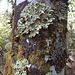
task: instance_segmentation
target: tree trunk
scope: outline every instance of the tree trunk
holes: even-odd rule
[[[16,4],[17,3],[14,9],[14,12],[12,22],[12,50],[7,53],[6,63],[5,67],[5,71],[4,75],[35,75],[51,75],[51,72],[49,71],[52,71],[53,75],[65,75],[65,69],[64,69],[66,62],[67,55],[66,50],[67,52],[66,40],[67,24],[67,14],[68,4],[68,0],[37,0],[24,0],[18,3],[17,0],[16,0]],[[45,17],[49,18],[47,16],[47,12],[42,13],[40,17],[42,19],[38,20],[40,19],[35,20],[35,24],[34,21],[30,26],[33,30],[33,28],[36,29],[36,27],[34,28],[35,25],[38,24],[39,24],[38,28],[42,22],[43,26],[42,25],[39,29],[35,35],[33,34],[37,31],[35,30],[34,29],[32,33],[30,30],[28,30],[26,33],[24,31],[27,29],[22,30],[23,29],[23,26],[21,29],[22,31],[21,32],[20,34],[18,30],[19,26],[18,24],[20,24],[19,21],[21,21],[22,25],[27,22],[29,22],[36,17],[30,19],[30,21],[27,20],[27,21],[24,21],[24,20],[29,17],[23,16],[21,18],[21,13],[25,11],[22,10],[27,6],[29,6],[29,2],[30,4],[33,3],[33,5],[34,3],[33,8],[35,7],[35,1],[40,1],[41,5],[40,3],[41,7],[44,3],[47,4],[44,6],[48,6],[51,7],[52,11],[49,14],[53,15],[51,17],[55,18],[51,20],[54,21],[48,25],[47,25],[46,20],[48,20],[43,17],[45,16],[42,17],[43,14],[46,15]],[[32,13],[32,17],[34,16],[36,12],[34,13],[35,9],[34,11],[29,13],[31,15]],[[49,26],[46,28],[47,27],[42,27],[45,25],[45,26]],[[33,10],[29,9],[26,11],[31,10],[31,11]],[[22,32],[23,32],[24,32],[23,35]],[[20,19],[22,18],[23,20]],[[43,23],[42,20],[44,21]],[[37,9],[39,9],[38,7]],[[39,8],[41,9],[43,8]],[[29,27],[27,28],[29,29]],[[27,24],[28,26],[28,23]],[[33,25],[34,23],[34,26]]]

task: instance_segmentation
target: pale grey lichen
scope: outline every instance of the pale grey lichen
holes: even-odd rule
[[[12,47],[12,42],[8,42],[5,46],[6,51],[10,51]]]
[[[26,6],[23,10],[20,15],[20,19],[18,21],[18,25],[17,29],[18,27],[18,32],[21,34],[29,34],[29,37],[35,37],[36,34],[39,34],[40,29],[44,28],[47,29],[50,24],[52,24],[54,19],[55,19],[53,15],[53,11],[49,5],[48,7],[45,3],[37,2],[33,2],[35,3],[31,3]]]
[[[45,75],[54,75],[50,72],[46,72],[48,73]]]
[[[49,59],[50,55],[45,55],[45,61],[46,63]]]
[[[14,75],[27,75],[27,73],[24,69],[25,67],[30,68],[31,64],[30,65],[27,59],[22,59],[24,60],[17,60],[15,65],[14,66],[15,71],[16,71]]]

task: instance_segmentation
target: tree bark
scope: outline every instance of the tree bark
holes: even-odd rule
[[[48,72],[52,71],[53,75],[65,75],[64,70],[65,64],[66,66],[67,50],[66,41],[67,25],[67,14],[68,4],[68,0],[64,1],[66,0],[27,0],[29,1],[25,0],[26,1],[22,2],[22,0],[21,0],[21,1],[22,3],[18,2],[20,3],[17,2],[17,4],[14,9],[14,12],[12,22],[12,34],[13,32],[12,36],[13,40],[12,38],[12,50],[8,52],[8,55],[6,55],[11,57],[9,59],[7,56],[7,59],[5,67],[5,71],[4,75],[9,75],[7,74],[14,75],[16,71],[15,69],[14,69],[12,64],[16,64],[17,60],[23,60],[24,58],[28,60],[29,64],[31,64],[30,68],[26,67],[25,66],[24,71],[26,71],[27,75],[47,75]],[[17,24],[20,17],[21,12],[24,8],[26,6],[30,3],[37,1],[41,1],[52,8],[54,10],[54,14],[55,20],[54,19],[53,24],[50,24],[47,29],[41,28],[39,32],[39,34],[34,37],[30,38],[28,36],[30,35],[26,34],[20,35],[19,34],[17,30],[17,28],[18,24]],[[11,72],[7,72],[7,67],[9,67],[10,71]],[[10,65],[8,64],[9,62],[10,64]]]

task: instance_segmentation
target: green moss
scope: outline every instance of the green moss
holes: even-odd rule
[[[11,54],[12,56],[11,51],[8,51],[6,57],[6,62],[4,70],[4,75],[14,75],[14,71],[15,72],[13,68]]]
[[[44,72],[45,73],[49,71],[50,65],[49,63],[45,63],[44,56],[42,58],[42,56],[44,53],[43,49],[42,51],[38,50],[36,51],[38,52],[33,52],[29,57],[29,59],[30,63],[34,63],[38,65],[38,70],[39,68],[40,72]]]
[[[30,63],[33,63],[38,62],[39,58],[40,54],[41,56],[41,51],[39,49],[36,54],[34,51],[29,57]]]
[[[23,10],[20,15],[20,19],[18,21],[18,27],[17,27],[20,34],[29,34],[29,37],[34,37],[38,34],[39,34],[40,29],[44,28],[47,29],[50,24],[52,24],[54,19],[55,19],[53,15],[53,11],[50,6],[45,5],[44,3],[38,2],[33,2],[35,3],[31,3],[26,6]]]
[[[24,58],[23,53],[23,51],[19,51],[17,55],[17,59],[18,59],[22,60]]]

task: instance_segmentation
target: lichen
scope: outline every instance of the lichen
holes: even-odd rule
[[[31,64],[30,65],[27,59],[22,59],[24,60],[17,60],[15,65],[14,66],[15,71],[16,71],[14,75],[27,75],[27,74],[26,70],[25,69],[24,71],[25,67],[30,68]]]
[[[22,45],[19,45],[18,48],[19,52],[20,51],[23,49]]]
[[[50,72],[46,72],[48,73],[45,75],[54,75]]]
[[[20,60],[24,59],[24,55],[22,54],[25,53],[21,50],[23,49],[22,45],[18,45],[18,48],[17,59],[21,59]]]
[[[12,47],[12,42],[8,42],[5,46],[6,51],[10,51]]]
[[[42,53],[39,49],[36,54],[34,51],[29,57],[30,63],[33,63],[38,62],[39,58]]]
[[[33,2],[35,3],[31,3],[26,6],[23,10],[20,15],[20,20],[19,18],[17,25],[18,23],[18,27],[17,27],[19,34],[29,34],[29,37],[35,37],[38,33],[39,35],[39,31],[43,28],[47,29],[50,24],[52,24],[54,19],[55,19],[53,15],[53,9],[52,11],[51,7],[47,6],[45,3],[37,2]]]

